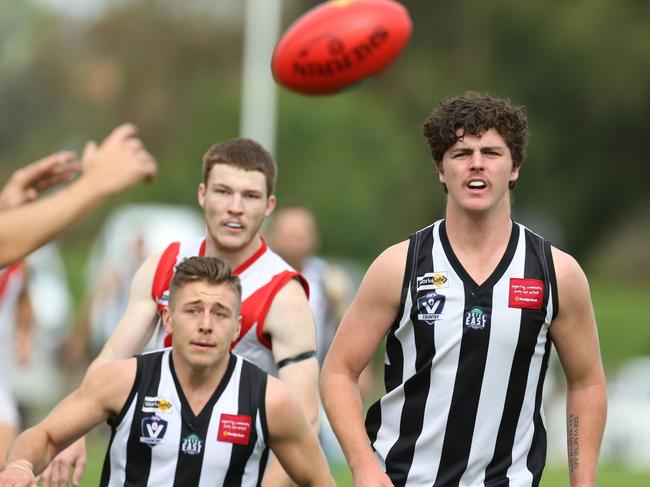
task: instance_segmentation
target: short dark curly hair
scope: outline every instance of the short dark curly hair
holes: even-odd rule
[[[498,99],[486,94],[471,92],[444,101],[431,114],[423,124],[422,131],[428,142],[434,162],[439,166],[442,162],[444,153],[462,137],[455,135],[460,128],[463,134],[479,136],[492,128],[496,129],[503,138],[511,152],[514,165],[521,165],[526,157],[526,149],[529,133],[527,120],[522,107],[512,105],[509,100]]]

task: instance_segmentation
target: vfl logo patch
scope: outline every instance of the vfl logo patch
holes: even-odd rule
[[[157,415],[153,415],[142,419],[141,428],[141,433],[140,442],[153,447],[161,443],[165,435],[168,423]]]
[[[544,285],[542,280],[525,278],[511,278],[510,282],[509,299],[508,306],[512,308],[517,308],[538,310],[542,308],[544,293]]]
[[[447,272],[437,272],[435,273],[426,273],[422,276],[418,276],[416,279],[417,287],[416,291],[438,289],[442,288],[446,288],[449,286],[448,281]]]
[[[182,439],[181,447],[181,451],[186,454],[191,455],[197,455],[201,453],[203,446],[203,441],[197,434],[191,434]]]
[[[434,291],[418,298],[417,301],[418,313],[417,318],[430,325],[434,324],[436,320],[440,319],[442,311],[443,311],[446,298],[444,295],[439,294],[435,291]]]
[[[142,408],[142,412],[155,413],[165,413],[171,410],[172,404],[167,399],[156,396],[155,397],[149,396],[145,396]]]
[[[487,324],[488,319],[488,315],[479,307],[473,307],[465,313],[464,321],[464,325],[468,328],[478,330],[484,329]]]
[[[250,440],[251,426],[252,421],[250,416],[242,415],[221,414],[217,440],[220,441],[243,445],[248,445]]]

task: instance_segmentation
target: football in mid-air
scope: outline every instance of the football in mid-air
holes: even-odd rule
[[[308,11],[296,20],[286,31],[276,45],[271,64],[273,76],[279,84],[293,91],[305,94],[328,94],[336,92],[384,69],[397,57],[409,40],[413,24],[404,5],[392,0],[330,0]]]

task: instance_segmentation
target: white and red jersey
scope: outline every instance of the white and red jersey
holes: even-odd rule
[[[18,426],[19,418],[14,399],[10,389],[9,378],[10,361],[13,353],[15,318],[16,306],[25,283],[26,278],[24,261],[20,261],[0,270],[0,423]]]
[[[272,353],[272,344],[270,338],[264,331],[264,322],[269,309],[276,295],[289,280],[296,278],[300,282],[308,296],[309,292],[307,282],[303,277],[280,257],[267,247],[266,243],[263,239],[260,248],[245,262],[232,271],[240,277],[242,288],[242,329],[239,337],[232,345],[233,352],[247,359],[271,375],[277,375],[277,368]],[[152,286],[152,296],[156,303],[159,315],[168,303],[169,288],[176,266],[184,260],[192,256],[204,256],[206,244],[205,238],[171,243],[162,254],[157,267]],[[171,336],[166,336],[164,342],[165,347],[171,345]]]

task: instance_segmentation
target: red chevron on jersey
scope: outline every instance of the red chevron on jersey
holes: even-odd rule
[[[14,277],[19,276],[24,272],[25,266],[24,261],[20,261],[14,263],[3,269],[0,269],[0,299],[1,301],[10,282]]]

